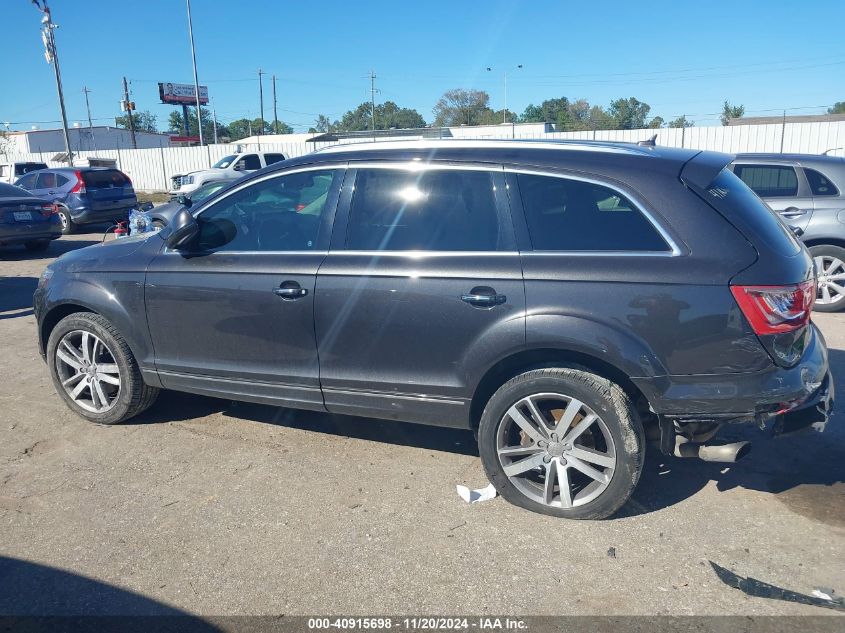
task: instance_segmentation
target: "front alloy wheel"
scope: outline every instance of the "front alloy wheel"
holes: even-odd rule
[[[63,388],[72,401],[84,410],[96,413],[104,413],[113,407],[119,395],[121,384],[119,368],[112,353],[102,340],[93,333],[81,330],[72,330],[62,337],[56,351],[56,370]]]
[[[818,285],[816,305],[821,311],[836,311],[845,307],[845,261],[831,254],[822,254],[814,257],[818,278]]]

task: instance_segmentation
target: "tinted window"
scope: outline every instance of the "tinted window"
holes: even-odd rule
[[[813,196],[837,196],[839,192],[835,185],[825,176],[816,170],[804,167],[804,171],[809,183]]]
[[[798,190],[798,179],[794,168],[790,166],[770,165],[749,165],[735,165],[734,173],[760,197],[778,197],[797,196]]]
[[[38,170],[47,168],[47,165],[43,163],[20,163],[15,165],[15,172],[18,176],[22,175]]]
[[[87,189],[104,189],[118,187],[131,186],[129,180],[121,171],[113,169],[106,169],[102,170],[98,170],[81,172]]]
[[[376,169],[362,169],[358,171],[351,207],[346,247],[351,250],[381,250],[488,251],[501,250],[503,246],[491,172],[478,171],[436,170],[419,173],[398,170]]]
[[[21,177],[16,183],[17,186],[26,189],[35,189],[35,182],[37,177],[37,173],[30,173],[25,176]]]
[[[60,174],[55,174],[56,180],[56,186],[58,187],[62,187],[68,183],[70,179]]]
[[[4,183],[0,183],[0,197],[23,197],[32,195],[27,191],[15,186]]]
[[[669,247],[655,228],[631,202],[621,194],[607,187],[586,182],[554,177],[519,174],[518,179],[521,196],[531,239],[534,250],[565,251],[670,251]]]
[[[213,204],[199,215],[200,232],[199,243],[201,250],[210,251],[294,251],[315,249],[321,218],[325,210],[330,188],[338,173],[335,169],[295,173],[259,182],[227,196]]]
[[[728,219],[742,229],[746,228],[761,240],[770,248],[783,255],[792,256],[799,252],[800,246],[793,233],[767,205],[763,202],[733,173],[728,169],[723,169],[717,177],[707,188],[708,201]]]
[[[259,157],[254,154],[252,155],[247,155],[241,158],[238,162],[235,167],[245,170],[256,170],[261,169],[261,163]]]
[[[265,154],[265,161],[267,165],[268,165],[285,160],[285,158],[283,154],[274,153]]]
[[[35,189],[51,189],[57,186],[56,173],[47,172],[47,173],[42,172],[38,174]]]

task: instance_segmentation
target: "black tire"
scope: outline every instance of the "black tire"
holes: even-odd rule
[[[74,234],[77,229],[77,225],[73,221],[68,210],[65,207],[57,212],[61,221],[62,226],[61,231],[63,235],[67,235]]]
[[[845,309],[845,296],[837,295],[843,297],[831,303],[819,303],[823,298],[823,286],[824,282],[822,275],[822,270],[816,271],[820,278],[817,299],[814,308],[815,312],[824,312],[828,313],[839,312]],[[818,258],[833,258],[837,259],[841,262],[845,262],[845,248],[833,245],[817,245],[809,248],[809,251],[814,260]],[[845,282],[837,281],[838,285],[845,286]]]
[[[632,401],[618,385],[604,378],[582,370],[565,368],[549,368],[529,371],[513,378],[499,388],[490,399],[482,415],[479,427],[479,451],[486,474],[503,498],[514,505],[543,514],[574,519],[602,519],[613,515],[625,504],[638,483],[643,466],[645,451],[645,442],[643,428]],[[576,506],[579,491],[576,486],[572,508],[550,505],[532,499],[515,485],[504,471],[497,448],[497,438],[500,424],[505,424],[504,418],[511,407],[527,396],[542,393],[554,393],[577,399],[598,415],[613,440],[616,461],[605,489],[593,499]]]
[[[97,314],[84,312],[72,314],[59,321],[49,336],[47,347],[47,360],[52,380],[57,392],[74,412],[88,420],[100,424],[115,424],[128,420],[149,408],[156,400],[159,390],[144,383],[137,363],[128,345],[117,329],[103,316]],[[86,410],[74,401],[62,385],[56,360],[57,349],[63,337],[73,331],[91,332],[104,343],[118,367],[120,380],[118,391],[110,408],[102,413]]]
[[[50,240],[37,240],[24,243],[25,248],[29,251],[35,252],[39,252],[47,250],[50,244]]]

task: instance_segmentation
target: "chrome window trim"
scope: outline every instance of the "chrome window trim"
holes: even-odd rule
[[[669,251],[626,251],[591,251],[537,250],[525,251],[524,253],[561,254],[569,256],[665,256],[674,257],[680,256],[684,253],[668,232],[645,206],[642,201],[637,199],[636,194],[628,193],[608,182],[583,176],[536,169],[527,169],[505,166],[503,170],[507,173],[532,175],[579,181],[604,187],[620,195],[631,202],[659,234],[669,247]]]

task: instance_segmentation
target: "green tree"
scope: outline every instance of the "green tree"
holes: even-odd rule
[[[648,128],[655,129],[662,128],[665,122],[661,116],[655,116],[648,124]]]
[[[484,91],[469,89],[453,89],[445,92],[432,110],[435,117],[434,126],[478,125],[489,110],[489,94]]]
[[[135,112],[132,115],[134,126],[136,131],[142,131],[154,133],[158,132],[157,123],[157,117],[148,111]],[[115,124],[117,127],[129,129],[129,119],[128,115],[115,117]]]
[[[651,108],[648,104],[644,103],[633,97],[626,98],[622,98],[612,101],[608,110],[608,114],[616,121],[618,128],[623,129],[638,129],[646,127],[646,120]]]
[[[183,123],[183,118],[181,110],[173,110],[168,117],[168,132],[180,135],[184,134]],[[211,114],[206,108],[202,108],[203,136],[205,142],[212,142],[214,137],[214,125]],[[197,117],[193,108],[188,108],[188,136],[198,136],[198,132]],[[217,129],[218,137],[229,137],[230,133],[227,127],[217,122]]]
[[[274,122],[269,123],[270,133],[277,134],[292,134],[294,130],[290,125],[279,120],[275,120]]]
[[[827,113],[830,114],[845,114],[845,102],[836,102],[832,107],[828,108]]]
[[[569,109],[571,104],[565,96],[558,98],[544,100],[539,106],[531,104],[525,109],[519,120],[527,123],[536,122],[555,123],[565,125],[571,119]]]
[[[322,133],[326,133],[334,131],[334,127],[331,121],[326,115],[320,114],[317,118],[313,127],[309,131],[317,132]]]
[[[391,100],[375,106],[375,129],[400,129],[425,127],[426,122],[416,110],[407,108],[401,108]],[[372,129],[372,103],[364,102],[354,109],[346,112],[340,120],[331,124],[325,116],[321,115],[317,119],[315,129],[319,131],[363,131]]]
[[[685,115],[683,115],[673,120],[668,123],[668,128],[686,128],[693,127],[694,123],[686,118]]]
[[[745,111],[744,105],[731,105],[728,100],[724,100],[723,110],[720,119],[723,126],[727,126],[730,119],[743,118]]]
[[[240,140],[252,136],[258,135],[260,130],[264,135],[273,133],[271,122],[265,120],[262,127],[260,118],[251,119],[242,118],[232,121],[227,125],[228,135],[231,141]],[[290,133],[293,129],[280,121],[280,133]]]

